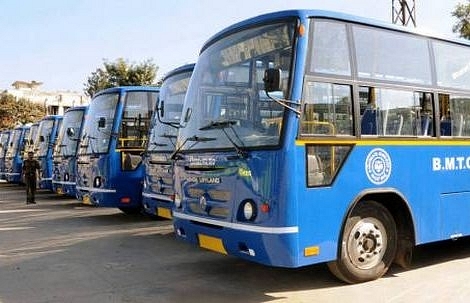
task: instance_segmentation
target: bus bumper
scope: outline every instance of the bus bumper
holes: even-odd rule
[[[214,226],[189,220],[179,218],[180,215],[175,214],[173,221],[176,235],[178,238],[189,242],[200,247],[220,253],[240,257],[240,258],[267,265],[283,267],[298,267],[303,265],[299,258],[298,237],[298,232],[285,233],[255,232],[226,227]]]

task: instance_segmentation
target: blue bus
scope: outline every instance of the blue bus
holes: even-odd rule
[[[159,87],[143,86],[128,86],[111,88],[101,91],[94,96],[88,108],[81,136],[77,160],[77,197],[85,204],[107,207],[115,207],[126,213],[140,212],[142,208],[142,186],[144,175],[144,168],[142,164],[142,154],[146,149],[151,118],[155,108],[159,92]]]
[[[5,172],[5,159],[8,148],[9,141],[11,130],[3,130],[0,134],[0,180],[6,180]]]
[[[30,125],[25,125],[23,126],[19,126],[15,128],[11,131],[8,149],[6,153],[5,162],[5,177],[7,182],[12,183],[22,183],[22,175],[23,155],[26,142],[25,138],[29,135]]]
[[[188,64],[170,71],[163,79],[157,109],[154,114],[147,149],[143,159],[145,170],[145,176],[142,195],[142,202],[146,213],[164,218],[171,219],[171,210],[173,206],[174,193],[173,184],[173,166],[170,157],[174,151],[181,114],[185,95],[194,66],[194,64]]]
[[[52,190],[53,157],[54,146],[59,128],[62,121],[62,116],[58,115],[50,115],[43,118],[39,123],[35,141],[34,143],[35,157],[40,163],[41,169],[38,184],[38,188]]]
[[[466,236],[470,235],[470,107],[470,44],[466,41],[439,38],[394,25],[333,12],[310,10],[293,10],[262,15],[231,26],[215,35],[203,46],[187,91],[175,154],[175,205],[173,217],[177,237],[211,250],[271,266],[296,267],[325,262],[333,274],[348,284],[378,279],[386,273],[392,262],[406,266],[416,245]]]
[[[58,135],[53,154],[53,164],[52,187],[53,192],[58,194],[76,197],[76,168],[77,154],[80,135],[81,130],[84,123],[84,119],[87,107],[85,106],[77,106],[68,109],[64,114],[61,126],[59,130]]]

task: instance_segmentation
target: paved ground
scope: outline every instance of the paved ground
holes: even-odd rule
[[[115,209],[94,208],[82,205],[73,199],[65,199],[46,192],[39,193],[37,205],[25,205],[24,189],[18,185],[0,184],[0,303],[37,303],[150,302],[385,302],[467,302],[470,298],[470,240],[430,245],[417,249],[412,269],[405,271],[394,267],[387,276],[379,280],[358,285],[346,285],[336,280],[328,271],[325,265],[317,265],[299,269],[272,268],[205,251],[174,239],[171,221],[156,221],[143,216],[128,216]]]

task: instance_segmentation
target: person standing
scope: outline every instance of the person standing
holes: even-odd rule
[[[37,172],[39,173],[40,168],[40,164],[37,160],[33,158],[33,152],[28,152],[28,157],[23,162],[22,172],[24,177],[24,181],[26,185],[26,191],[27,199],[26,204],[35,204],[35,196],[36,188]]]

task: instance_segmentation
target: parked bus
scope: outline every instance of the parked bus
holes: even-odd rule
[[[23,125],[15,128],[11,131],[8,149],[6,153],[5,162],[5,177],[7,182],[12,183],[22,183],[22,172],[23,156],[25,145],[25,137],[29,135],[30,125]]]
[[[44,117],[41,121],[40,120],[34,145],[35,155],[36,159],[40,162],[41,168],[38,185],[38,188],[52,190],[53,154],[54,146],[59,128],[62,121],[62,116],[58,115],[52,115]]]
[[[142,153],[145,151],[151,118],[158,98],[159,87],[130,86],[106,89],[96,94],[89,105],[81,136],[77,160],[77,196],[83,203],[106,207],[116,207],[127,214],[142,211],[142,186],[144,175],[144,168],[142,164]]]
[[[203,46],[188,89],[175,154],[175,207],[173,211],[174,227],[178,237],[208,249],[272,266],[295,267],[325,262],[337,277],[349,283],[373,280],[385,274],[392,262],[407,266],[413,246],[436,241],[459,238],[470,234],[470,109],[470,43],[463,41],[432,37],[406,28],[337,13],[311,10],[297,10],[267,14],[238,23],[218,33]]]
[[[160,91],[158,107],[154,114],[147,149],[143,159],[145,170],[145,176],[142,196],[144,209],[148,214],[171,219],[171,210],[173,206],[174,193],[173,184],[173,162],[170,158],[174,151],[179,124],[185,95],[194,66],[194,64],[187,64],[171,71],[164,77]]]
[[[76,196],[76,169],[77,155],[80,133],[82,128],[87,107],[85,106],[77,106],[68,109],[64,114],[62,123],[58,135],[53,154],[53,165],[52,186],[52,190],[59,195]]]
[[[5,159],[8,148],[8,146],[11,130],[3,130],[0,134],[0,180],[6,180],[5,172]]]

